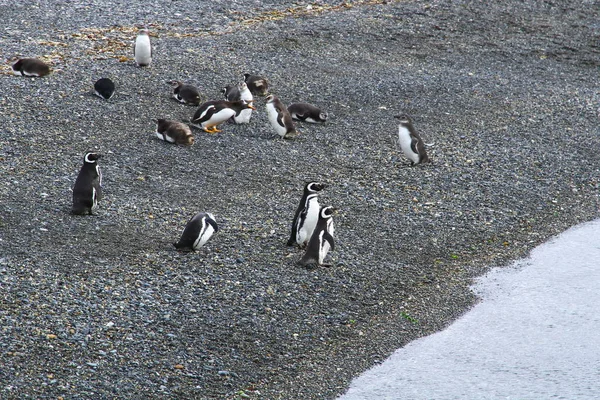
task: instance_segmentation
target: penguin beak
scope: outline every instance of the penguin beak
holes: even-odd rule
[[[249,105],[249,108],[253,110],[256,110],[256,107],[252,106],[254,105]]]

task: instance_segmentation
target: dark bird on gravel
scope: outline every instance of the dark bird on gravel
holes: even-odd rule
[[[410,160],[412,166],[419,164],[430,162],[430,160],[425,149],[425,144],[413,126],[412,120],[409,116],[402,114],[393,117],[399,119],[398,141],[401,148],[404,153]]]
[[[305,122],[314,123],[325,123],[328,117],[328,114],[317,107],[313,105],[306,103],[293,103],[288,106],[288,110],[291,115],[293,119]]]
[[[307,183],[304,187],[303,195],[295,213],[292,224],[290,237],[287,243],[288,247],[297,244],[301,247],[305,247],[310,239],[318,221],[320,208],[318,200],[319,192],[323,190],[327,185],[315,181]]]
[[[49,74],[51,72],[50,68],[47,64],[40,60],[35,58],[21,58],[16,61],[12,66],[13,73],[16,75],[30,77],[42,77]]]
[[[321,266],[329,267],[331,264],[324,263],[324,259],[330,250],[334,250],[335,248],[333,236],[334,232],[333,216],[335,209],[330,206],[320,208],[318,222],[310,239],[304,255],[298,263],[299,265],[310,268]]]
[[[134,54],[134,58],[137,65],[141,67],[145,66],[149,66],[152,60],[152,51],[149,33],[148,29],[141,29],[139,32],[135,42],[133,50]]]
[[[186,145],[194,145],[194,138],[190,128],[185,124],[177,121],[162,119],[153,120],[157,123],[156,137],[169,143],[172,143]]]
[[[203,103],[197,110],[192,118],[191,123],[192,125],[200,128],[209,133],[216,133],[221,131],[216,127],[235,115],[239,115],[242,110],[249,109],[255,110],[256,108],[249,103],[242,100],[232,102],[224,100],[214,100]]]
[[[256,95],[265,96],[268,94],[269,84],[266,78],[256,75],[248,74],[244,74],[244,81],[247,85],[252,94]]]
[[[173,89],[173,98],[179,102],[183,104],[199,105],[201,100],[200,92],[195,86],[188,84],[184,84],[183,82],[175,80],[171,80],[171,81],[166,82],[171,85]]]
[[[236,85],[226,85],[222,90],[223,95],[224,93],[225,100],[230,101],[237,101],[241,100],[241,94],[238,86]]]
[[[218,232],[218,226],[214,217],[211,213],[202,212],[198,213],[189,220],[178,242],[174,243],[173,244],[175,248],[181,251],[197,251],[209,240],[214,233]]]
[[[280,101],[278,97],[270,94],[266,99],[266,108],[269,120],[276,133],[285,139],[293,139],[297,137],[299,133],[296,130],[295,125],[290,114],[284,104]]]
[[[83,215],[87,214],[92,215],[96,210],[98,206],[98,202],[102,197],[102,175],[97,160],[101,158],[100,154],[93,152],[87,152],[84,156],[83,164],[75,182],[73,189],[73,199],[72,214]]]
[[[107,100],[111,98],[114,94],[115,90],[115,84],[111,79],[107,78],[101,78],[95,82],[94,87],[94,93],[98,96],[102,98]]]
[[[226,99],[227,100],[232,102],[241,100],[251,104],[254,100],[253,96],[245,82],[240,82],[237,86],[233,85],[227,85],[222,91]],[[232,119],[236,124],[240,124],[249,123],[250,119],[252,115],[252,109],[243,109],[240,113],[233,116]]]

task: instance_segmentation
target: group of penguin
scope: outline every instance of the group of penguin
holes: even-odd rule
[[[266,96],[266,108],[269,121],[277,134],[285,139],[293,139],[298,136],[293,120],[315,123],[324,123],[329,115],[317,107],[306,103],[295,103],[287,107],[275,96],[268,93],[269,84],[266,78],[245,73],[244,81],[236,85],[228,85],[222,90],[226,100],[212,100],[199,104],[201,97],[197,88],[176,80],[167,82],[173,87],[173,97],[178,101],[185,104],[199,105],[190,122],[192,126],[202,129],[208,133],[221,132],[216,127],[230,120],[238,124],[248,123],[253,110],[254,95]],[[335,250],[333,216],[335,209],[330,206],[320,207],[317,197],[326,185],[319,182],[308,182],[304,187],[303,195],[293,218],[288,246],[297,245],[306,252],[297,264],[305,267],[330,266],[323,261],[330,250]],[[101,155],[95,152],[87,152],[73,188],[72,213],[78,215],[91,215],[95,212],[102,197],[102,176],[98,163]],[[172,244],[177,249],[183,251],[198,251],[219,229],[213,214],[200,211],[188,221],[178,242]],[[398,143],[413,165],[430,162],[423,141],[414,128],[410,117],[403,115],[394,116],[399,120]],[[157,119],[156,137],[169,143],[192,145],[194,140],[190,127],[184,123],[165,119]],[[34,58],[20,58],[12,65],[13,73],[22,76],[41,77],[51,73],[50,67],[42,61]],[[148,29],[141,29],[134,43],[134,60],[139,67],[149,66],[153,57]],[[109,100],[115,92],[115,84],[108,78],[101,78],[94,85],[94,94]]]

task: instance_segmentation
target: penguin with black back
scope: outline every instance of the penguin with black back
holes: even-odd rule
[[[225,100],[233,102],[233,101],[237,101],[242,100],[240,91],[237,85],[226,85],[222,90],[223,95],[224,93]]]
[[[222,132],[216,127],[232,117],[239,114],[242,110],[249,109],[255,110],[256,108],[249,103],[242,100],[232,102],[224,100],[214,100],[203,103],[197,110],[190,121],[192,125],[204,130],[205,132],[213,134],[213,133]]]
[[[319,182],[312,181],[305,184],[302,197],[296,211],[292,222],[291,233],[287,245],[292,246],[296,244],[304,248],[310,239],[318,221],[320,207],[318,201],[318,194],[327,186]]]
[[[201,212],[193,216],[188,222],[178,242],[172,244],[178,251],[197,251],[211,238],[214,233],[218,232],[218,226],[214,217],[211,213]]]
[[[183,82],[175,80],[167,81],[167,83],[170,84],[173,89],[173,93],[172,97],[182,104],[199,105],[201,100],[201,96],[199,90],[195,86],[188,84],[184,84]]]
[[[51,71],[50,67],[47,64],[40,60],[35,58],[21,58],[16,61],[12,66],[13,74],[20,76],[31,77],[42,77],[48,75]]]
[[[424,163],[431,162],[426,151],[424,142],[413,126],[412,120],[407,114],[400,114],[393,117],[399,120],[398,141],[401,148],[404,153],[409,159],[411,162],[411,166]]]
[[[83,164],[78,175],[73,188],[73,198],[72,213],[78,215],[91,215],[95,212],[102,197],[102,175],[98,163],[101,155],[95,152],[87,152],[84,156]]]
[[[115,84],[111,79],[107,78],[101,78],[95,82],[94,87],[94,93],[98,96],[108,101],[114,94],[115,90]]]
[[[288,110],[293,119],[304,122],[315,123],[323,123],[327,121],[328,115],[326,112],[324,112],[319,108],[311,104],[305,103],[293,103],[288,106]]]
[[[333,219],[334,208],[330,206],[320,208],[318,222],[310,239],[304,255],[298,263],[301,266],[309,268],[315,268],[319,266],[328,267],[332,265],[324,263],[324,260],[330,250],[335,250],[335,245],[333,237],[334,232]]]
[[[284,104],[280,101],[278,97],[274,95],[269,95],[266,99],[266,108],[269,120],[276,133],[284,139],[295,139],[298,135],[295,125],[290,114]]]

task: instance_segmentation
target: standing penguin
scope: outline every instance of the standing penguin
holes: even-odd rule
[[[290,237],[287,243],[288,246],[292,246],[295,243],[304,248],[310,239],[318,220],[320,207],[318,201],[318,195],[327,185],[317,182],[309,182],[304,187],[303,195],[294,216],[292,224]]]
[[[266,99],[266,107],[269,120],[276,133],[285,139],[292,139],[298,136],[294,123],[290,114],[284,104],[279,100],[277,96],[269,95]]]
[[[328,115],[327,113],[322,111],[317,107],[313,105],[306,103],[294,103],[288,106],[288,110],[291,115],[293,119],[305,122],[314,123],[323,123],[327,121]]]
[[[79,215],[87,214],[92,215],[97,208],[98,202],[102,197],[102,188],[101,186],[102,176],[97,162],[101,155],[94,152],[87,152],[84,157],[84,161],[73,188],[73,200],[72,213]]]
[[[202,212],[198,213],[189,220],[178,242],[174,243],[173,244],[175,248],[181,251],[197,251],[209,240],[212,235],[218,231],[218,226],[214,217],[211,213]]]
[[[140,30],[135,42],[134,47],[134,58],[137,65],[141,67],[145,66],[149,66],[152,60],[152,52],[150,40],[147,28]]]
[[[95,82],[94,87],[94,93],[98,96],[104,99],[109,100],[114,94],[115,89],[115,85],[111,79],[107,78],[101,78]]]
[[[247,85],[252,94],[257,95],[264,96],[268,94],[269,84],[266,78],[262,77],[263,76],[254,75],[246,73],[244,76],[244,81]]]
[[[253,103],[254,99],[252,94],[248,88],[246,82],[241,82],[238,86],[239,91],[241,100],[247,103]],[[248,108],[249,109],[243,109],[240,113],[233,116],[234,121],[236,124],[240,124],[249,123],[250,119],[252,115],[252,109]]]
[[[163,119],[158,119],[154,121],[157,123],[156,137],[169,143],[181,144],[190,146],[194,144],[194,138],[190,129],[186,124],[175,121]]]
[[[181,103],[186,104],[198,105],[200,103],[201,97],[198,89],[194,85],[185,84],[180,81],[175,80],[170,81],[166,82],[171,85],[173,89],[173,98],[174,98]]]
[[[206,132],[211,133],[221,132],[216,127],[235,115],[237,115],[244,109],[256,110],[251,104],[247,103],[242,100],[231,102],[224,100],[214,100],[203,103],[197,110],[191,120],[191,124],[202,129]]]
[[[23,58],[17,60],[12,66],[13,73],[16,75],[30,77],[42,77],[49,74],[51,72],[50,68],[47,64],[40,60],[35,58]]]
[[[332,217],[335,210],[330,206],[320,208],[318,221],[307,247],[305,254],[298,263],[299,265],[307,267],[315,266],[330,266],[330,264],[326,264],[323,262],[330,249],[334,251],[334,241],[333,236],[334,232],[333,219]]]
[[[411,161],[411,165],[413,166],[418,164],[430,162],[425,149],[425,144],[414,128],[410,117],[404,114],[393,117],[399,119],[399,130],[398,134],[400,146],[404,153]]]

